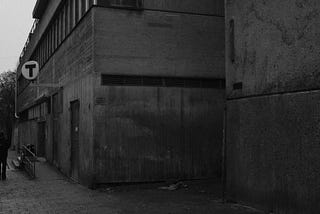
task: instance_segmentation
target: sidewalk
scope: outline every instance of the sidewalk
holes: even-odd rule
[[[180,189],[172,191],[157,189],[165,184],[134,185],[115,187],[107,187],[96,190],[91,190],[77,184],[73,183],[59,173],[47,163],[37,163],[37,178],[31,181],[24,172],[14,169],[11,163],[11,159],[15,157],[13,152],[10,152],[8,163],[9,163],[9,168],[6,181],[0,181],[0,213],[76,213],[121,214],[193,214],[251,214],[260,213],[255,210],[231,204],[226,204],[220,203],[218,195],[214,188],[220,189],[214,186],[209,188],[204,182],[186,182],[186,186]]]

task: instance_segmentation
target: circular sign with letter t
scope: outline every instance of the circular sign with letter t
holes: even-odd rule
[[[38,62],[34,61],[29,61],[25,63],[24,63],[21,70],[22,71],[22,75],[28,80],[32,80],[36,79],[39,73],[39,66]]]

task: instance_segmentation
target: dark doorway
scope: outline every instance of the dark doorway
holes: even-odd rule
[[[52,130],[53,128],[52,137],[52,152],[53,162],[58,168],[60,165],[59,155],[60,150],[61,140],[61,136],[63,132],[63,130],[61,130],[60,123],[61,125],[61,120],[60,116],[63,111],[63,97],[62,90],[61,90],[57,93],[55,93],[52,97],[52,116],[53,114],[52,121]]]
[[[36,150],[37,155],[36,153],[36,155],[39,157],[45,157],[46,140],[46,123],[44,122],[39,122],[38,125],[38,144]]]
[[[53,118],[53,133],[52,138],[53,136],[53,142],[52,144],[53,148],[52,153],[53,151],[53,162],[57,167],[58,165],[58,142],[59,144],[58,139],[60,133],[58,132],[60,131],[59,127],[59,123],[58,118]]]
[[[70,103],[71,113],[71,178],[77,181],[79,180],[79,111],[80,105],[79,101],[75,101]]]

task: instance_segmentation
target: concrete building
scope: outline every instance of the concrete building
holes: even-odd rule
[[[18,70],[18,82],[19,144],[36,144],[38,155],[44,156],[64,173],[77,181],[89,186],[100,183],[156,181],[170,179],[183,179],[206,178],[220,175],[225,84],[224,63],[224,5],[222,0],[104,0],[38,0],[33,13],[36,21],[20,59]],[[33,87],[20,74],[21,67],[27,60],[37,60],[40,64],[40,74],[35,83],[42,84],[49,84],[56,87]]]
[[[320,185],[320,131],[319,127],[320,115],[319,69],[320,55],[320,1],[316,0],[302,1],[281,0],[275,1],[250,0],[232,1],[227,0],[226,5],[226,71],[227,103],[227,159],[226,163],[227,173],[227,189],[228,197],[234,200],[247,202],[255,206],[259,206],[267,211],[274,213],[306,214],[319,213]]]

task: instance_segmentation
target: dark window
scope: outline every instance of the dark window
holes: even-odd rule
[[[55,39],[57,39],[56,44],[57,42],[56,47],[60,46],[59,45],[60,41],[60,23],[59,16],[57,16],[56,21],[56,32],[57,30],[56,34],[57,38]]]
[[[43,46],[41,42],[40,43],[39,47],[40,51],[40,55],[39,66],[41,67],[42,66],[43,58],[43,47],[41,46]]]
[[[70,22],[69,23],[70,29],[69,27],[70,31],[73,29],[74,23],[74,0],[70,0],[70,4],[69,9],[70,10],[69,17]]]
[[[50,57],[52,52],[51,41],[51,26],[47,33],[48,35],[48,51]]]
[[[59,91],[59,92],[53,95],[52,98],[52,112],[54,116],[55,114],[55,116],[61,113],[62,113],[63,107],[63,100],[62,91]]]
[[[50,49],[51,55],[54,51],[54,31],[53,24],[51,24],[50,29],[50,47],[51,47]]]
[[[81,17],[85,14],[86,10],[86,0],[81,0]]]
[[[61,12],[58,16],[58,46],[59,46],[62,40],[62,18],[61,14],[62,16]]]
[[[51,25],[51,53],[55,52],[54,51],[54,25]]]
[[[62,25],[61,30],[61,41],[63,41],[65,37],[65,11],[63,6],[61,13],[61,27]]]
[[[65,37],[68,35],[69,31],[69,1],[66,1],[64,8],[65,14]]]
[[[48,60],[49,56],[49,41],[48,34],[47,32],[45,36],[46,50],[46,62]]]
[[[56,37],[55,41],[56,45],[55,43],[55,49],[58,47],[59,43],[59,19],[57,18],[55,22],[55,31]]]
[[[79,0],[76,0],[75,3],[75,25],[78,21],[79,17]]]
[[[53,24],[53,28],[54,30],[53,32],[54,36],[54,51],[57,47],[57,20],[55,20]]]
[[[42,55],[42,66],[44,64],[45,58],[45,38],[44,38],[39,42],[41,43]]]

